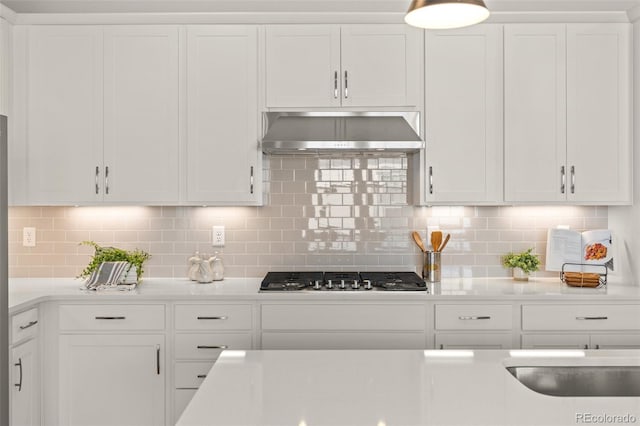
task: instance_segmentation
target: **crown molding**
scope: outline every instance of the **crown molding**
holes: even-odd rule
[[[0,3],[0,18],[4,19],[8,22],[12,24],[15,24],[18,19],[18,14],[3,4]]]
[[[633,23],[636,22],[640,21],[640,5],[639,5],[628,11],[627,13],[629,21]]]
[[[346,12],[338,13],[332,12],[322,13],[284,12],[250,13],[242,12],[206,13],[26,13],[16,14],[12,11],[15,25],[46,25],[55,24],[78,25],[156,24],[368,24],[404,23],[404,12],[378,12],[362,13]],[[491,23],[592,23],[597,22],[628,23],[631,17],[624,11],[594,11],[592,12],[494,12],[486,22]],[[640,15],[640,5],[637,10],[636,15]]]

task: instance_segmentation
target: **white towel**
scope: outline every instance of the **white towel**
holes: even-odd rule
[[[115,289],[119,286],[118,285],[124,282],[126,288],[129,289],[135,286],[136,282],[132,283],[130,277],[128,280],[129,271],[134,271],[138,268],[136,268],[128,262],[124,261],[120,261],[118,262],[103,262],[90,276],[85,283],[85,288],[92,290]]]

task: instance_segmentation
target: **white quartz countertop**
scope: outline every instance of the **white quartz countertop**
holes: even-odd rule
[[[505,366],[564,365],[640,365],[640,351],[572,351],[585,356],[576,358],[544,358],[512,357],[509,351],[467,351],[473,357],[447,357],[452,351],[326,351],[309,350],[305,351],[225,351],[214,365],[178,422],[176,426],[289,425],[297,426],[330,425],[368,426],[469,425],[515,426],[522,425],[572,425],[590,422],[577,420],[578,416],[632,416],[634,424],[640,421],[640,397],[557,397],[540,394],[525,387],[506,370]],[[602,424],[623,424],[609,421]],[[440,357],[428,357],[435,352]]]
[[[91,291],[81,290],[82,281],[74,278],[21,278],[9,280],[9,311],[16,311],[30,304],[45,300],[71,300],[88,301],[133,300],[137,301],[222,300],[226,299],[268,301],[286,300],[307,301],[323,300],[334,301],[382,300],[389,301],[466,300],[500,299],[509,300],[570,300],[593,301],[640,301],[640,286],[630,285],[612,280],[606,287],[596,289],[568,287],[556,278],[534,278],[527,282],[518,282],[508,278],[445,279],[440,283],[430,286],[429,292],[339,291],[317,291],[258,293],[261,278],[228,278],[223,281],[206,284],[194,283],[186,279],[160,278],[146,278],[134,291]]]

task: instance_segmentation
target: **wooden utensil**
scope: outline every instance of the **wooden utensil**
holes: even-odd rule
[[[450,239],[450,234],[447,234],[444,240],[444,241],[437,251],[442,252],[446,246]]]
[[[413,239],[418,247],[420,248],[423,253],[426,252],[426,248],[425,247],[422,239],[420,235],[417,231],[413,231],[411,234]]]
[[[440,231],[432,231],[431,236],[431,243],[434,252],[438,252],[441,244],[442,242],[442,232]]]

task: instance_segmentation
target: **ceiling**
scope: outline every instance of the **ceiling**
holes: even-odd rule
[[[0,2],[17,13],[195,13],[279,13],[294,12],[329,13],[404,13],[408,7],[410,0],[0,0]],[[627,12],[640,5],[640,0],[484,0],[491,12]]]

